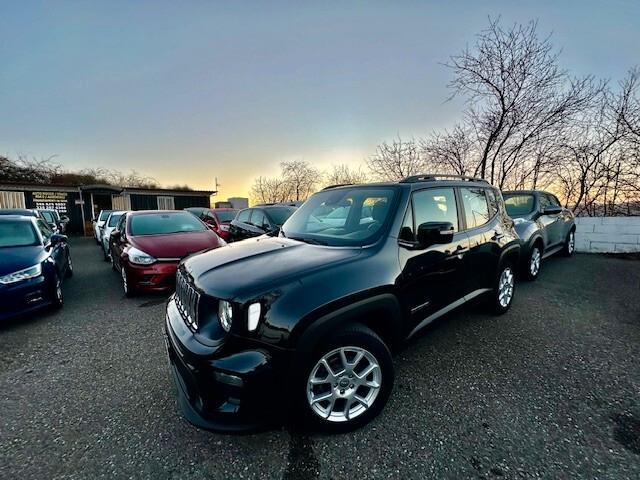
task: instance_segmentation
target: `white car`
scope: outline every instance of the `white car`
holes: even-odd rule
[[[110,236],[113,231],[117,225],[119,220],[126,211],[110,211],[108,216],[100,230],[101,234],[100,241],[103,253],[103,257],[105,261],[110,261],[110,253],[109,242]]]
[[[101,246],[101,229],[104,225],[107,218],[112,211],[113,210],[101,210],[97,217],[95,217],[93,225],[94,235],[97,244]]]

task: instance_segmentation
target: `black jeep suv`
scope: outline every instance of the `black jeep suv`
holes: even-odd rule
[[[181,408],[189,421],[204,428],[233,431],[250,429],[279,417],[279,413],[294,411],[314,427],[333,432],[361,427],[383,409],[392,389],[394,375],[391,352],[426,325],[464,303],[482,295],[497,314],[508,310],[513,299],[515,270],[519,259],[519,245],[512,221],[507,215],[500,192],[481,179],[423,174],[392,183],[330,187],[312,196],[287,220],[277,236],[261,236],[186,258],[178,269],[176,293],[168,302],[165,327],[167,348]]]

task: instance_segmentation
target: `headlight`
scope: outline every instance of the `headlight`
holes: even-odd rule
[[[40,276],[42,272],[41,264],[38,264],[31,267],[0,277],[0,283],[5,285]]]
[[[250,305],[248,311],[248,331],[252,331],[256,330],[260,319],[261,313],[261,304],[257,302]]]
[[[132,247],[127,251],[129,259],[132,263],[143,265],[149,265],[157,261],[156,259],[148,254],[134,247]]]
[[[220,324],[225,331],[229,331],[232,323],[233,311],[231,303],[224,300],[220,300],[218,313]]]

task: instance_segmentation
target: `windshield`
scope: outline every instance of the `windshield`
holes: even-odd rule
[[[23,221],[4,221],[0,223],[0,247],[14,247],[38,245],[39,244],[39,240],[31,222]]]
[[[223,223],[231,222],[235,217],[237,212],[237,210],[226,210],[224,211],[217,211],[215,212],[220,222]]]
[[[123,214],[121,213],[117,213],[119,214],[111,214],[108,221],[108,227],[115,227]]]
[[[186,212],[146,214],[132,217],[130,227],[132,236],[141,235],[158,235],[189,232],[198,232],[205,231],[206,227],[200,220],[190,213]]]
[[[301,206],[282,227],[282,234],[287,237],[318,244],[334,246],[361,246],[373,242],[383,231],[383,226],[390,219],[396,189],[385,187],[354,187],[323,191],[314,195]]]
[[[105,221],[111,212],[111,210],[102,210],[99,217],[99,221]]]
[[[296,211],[296,207],[283,206],[285,207],[270,207],[264,209],[272,221],[278,226],[283,225],[292,214]]]
[[[525,216],[529,214],[533,211],[535,203],[533,194],[512,194],[510,195],[504,195],[504,200],[507,213],[511,217]]]

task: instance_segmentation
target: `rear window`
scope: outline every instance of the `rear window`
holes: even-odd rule
[[[273,207],[265,210],[268,215],[275,224],[279,226],[283,225],[286,220],[291,216],[296,209],[295,207]]]
[[[207,230],[205,226],[200,220],[190,213],[186,212],[177,212],[175,213],[163,213],[132,216],[130,226],[130,233],[132,236],[143,235],[159,235],[188,232],[202,231]]]
[[[30,246],[39,244],[39,240],[31,222],[22,221],[8,222],[0,222],[0,247],[9,247]]]
[[[109,227],[115,227],[123,214],[121,213],[119,214],[113,214],[109,217],[108,226]]]
[[[504,201],[507,213],[511,217],[524,216],[529,214],[533,211],[535,203],[533,194],[518,194],[514,195],[504,195]]]

